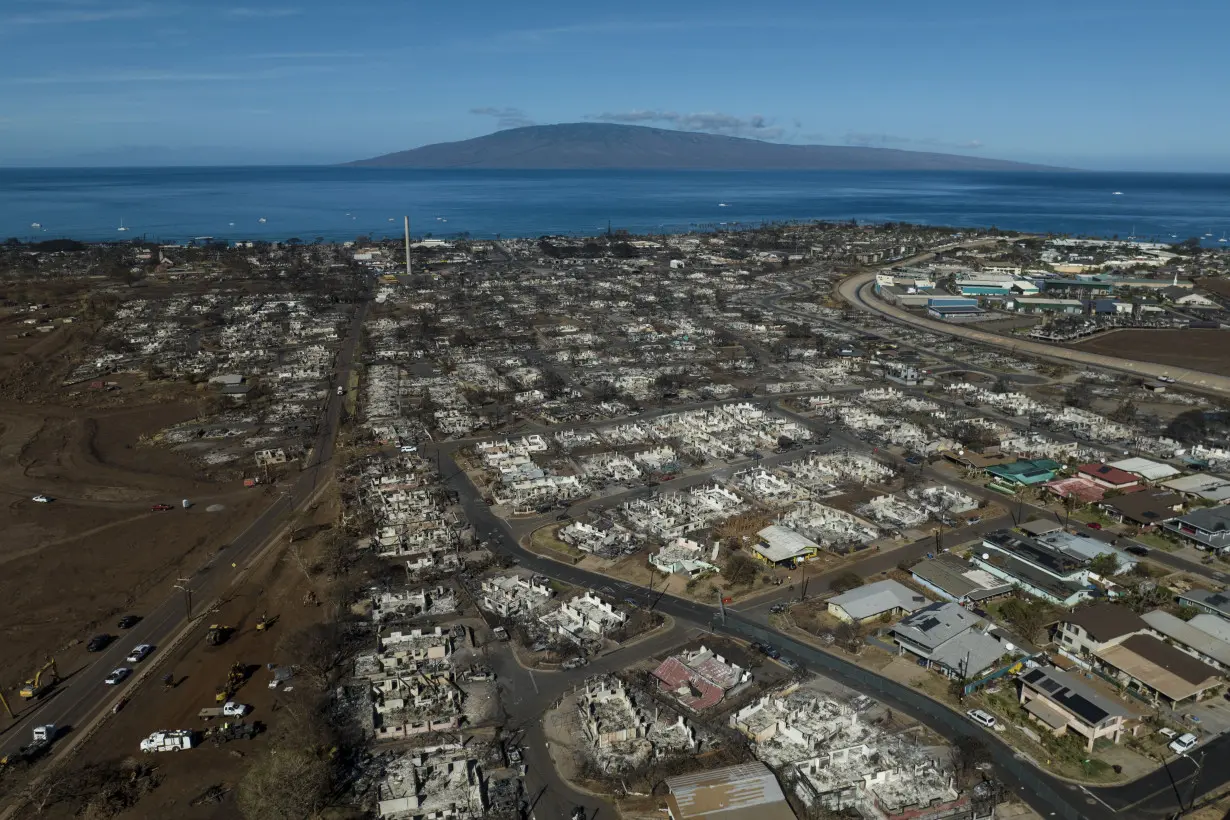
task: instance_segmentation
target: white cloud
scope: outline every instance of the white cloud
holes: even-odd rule
[[[760,114],[744,117],[717,112],[684,113],[662,110],[637,110],[622,112],[607,112],[587,117],[592,120],[629,124],[661,124],[681,131],[701,132],[731,136],[746,137],[764,140],[776,140],[784,136],[786,130],[771,125],[767,119]]]
[[[531,119],[520,109],[513,107],[480,107],[471,109],[469,113],[476,115],[492,117],[496,119],[498,128],[506,129],[536,125],[535,121]]]

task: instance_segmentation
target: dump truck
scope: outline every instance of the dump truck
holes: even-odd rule
[[[183,749],[191,749],[195,744],[195,733],[190,730],[160,730],[153,733],[140,742],[140,750],[145,753],[176,751]]]
[[[210,720],[222,717],[242,717],[250,711],[249,705],[237,703],[233,701],[228,701],[219,707],[212,707],[202,708],[198,713],[198,718],[205,720]]]
[[[212,646],[216,646],[225,642],[233,631],[233,627],[219,624],[212,624],[209,628],[206,634],[205,639],[207,643]]]
[[[30,743],[22,747],[16,752],[6,756],[0,757],[0,766],[6,766],[33,762],[46,753],[54,742],[58,733],[55,724],[45,724],[33,727],[32,732],[32,739]]]

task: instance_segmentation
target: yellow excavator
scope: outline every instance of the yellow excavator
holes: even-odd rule
[[[32,699],[39,698],[52,688],[60,680],[55,660],[51,659],[35,673],[34,678],[27,680],[19,691],[19,695],[25,699]]]

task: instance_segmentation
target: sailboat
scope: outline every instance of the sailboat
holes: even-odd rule
[[[1223,232],[1223,236],[1217,240],[1220,243],[1227,243],[1227,239],[1226,234],[1227,233]]]
[[[128,228],[124,226],[123,221],[121,217],[120,224],[120,225],[117,230],[120,232],[125,232],[129,230]]]
[[[263,224],[267,222],[267,219],[264,217],[258,218],[258,222]]]
[[[42,227],[41,223],[37,222],[32,222],[34,223],[31,223],[30,227],[34,229],[41,229]]]

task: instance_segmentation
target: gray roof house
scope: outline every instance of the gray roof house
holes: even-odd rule
[[[889,579],[862,586],[829,599],[827,605],[829,614],[847,623],[864,623],[886,614],[893,616],[915,612],[931,603],[927,598],[897,581]]]
[[[1230,551],[1230,507],[1221,506],[1196,509],[1185,515],[1162,523],[1163,528],[1193,542],[1199,548],[1219,552]]]
[[[1106,737],[1117,743],[1122,733],[1125,722],[1137,716],[1123,704],[1098,692],[1077,677],[1055,668],[1040,667],[1027,670],[1018,677],[1021,686],[1020,701],[1025,710],[1037,721],[1047,726],[1054,735],[1061,735],[1070,731],[1085,737],[1087,749],[1092,751],[1095,740]]]
[[[950,553],[943,553],[932,559],[924,560],[909,569],[916,582],[945,599],[961,603],[968,601],[978,602],[1009,594],[1014,587],[1004,581]]]
[[[1195,588],[1184,593],[1180,593],[1177,598],[1180,605],[1192,606],[1201,612],[1216,616],[1230,621],[1230,597],[1224,593]]]
[[[975,678],[992,667],[999,658],[1009,651],[1007,644],[977,627],[983,623],[979,618],[956,603],[940,602],[913,613],[893,628],[892,634],[903,651],[911,653],[926,661],[926,665],[950,677],[963,678]]]
[[[1224,672],[1230,669],[1230,644],[1163,610],[1156,610],[1142,615],[1143,619],[1157,636],[1165,639],[1177,648]]]

